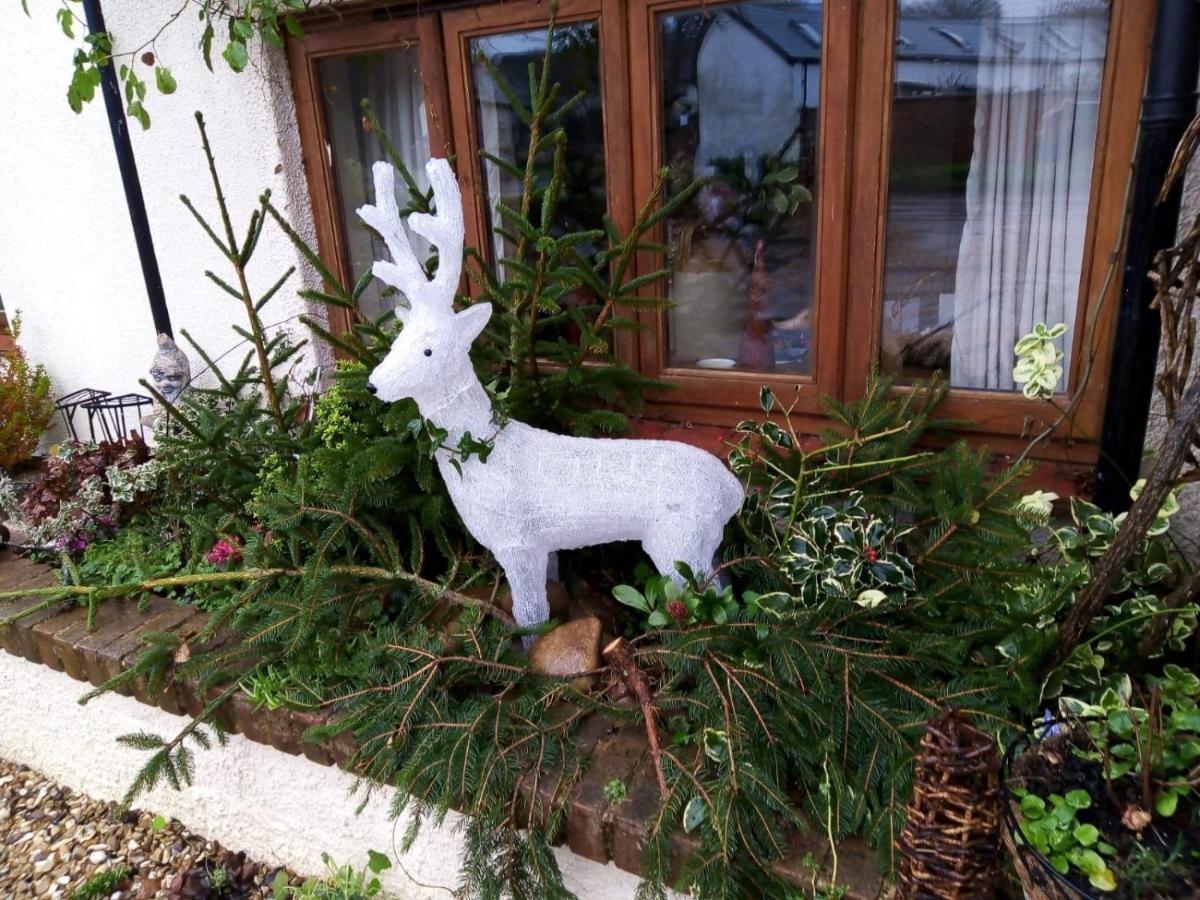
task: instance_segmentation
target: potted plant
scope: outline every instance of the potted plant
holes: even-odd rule
[[[1027,897],[1059,898],[1100,896],[1137,897],[1197,896],[1200,885],[1200,675],[1170,663],[1139,687],[1126,675],[1104,690],[1096,702],[1062,699],[1063,718],[1047,722],[1011,747],[1006,774],[1008,842]]]

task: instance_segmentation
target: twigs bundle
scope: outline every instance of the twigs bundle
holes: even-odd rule
[[[899,841],[901,865],[896,894],[899,898],[939,898],[952,899],[993,897],[998,878],[999,797],[998,762],[994,742],[988,735],[972,726],[961,712],[949,710],[927,725],[914,773],[914,792],[908,807],[907,821]]]

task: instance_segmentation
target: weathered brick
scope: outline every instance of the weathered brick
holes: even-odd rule
[[[188,714],[189,705],[194,706],[196,701],[190,685],[176,677],[173,672],[171,683],[157,698],[158,705],[165,711],[178,715]],[[193,616],[172,629],[181,642],[181,648],[186,646],[189,655],[191,651],[191,641],[207,627],[209,620],[208,615],[198,610]]]
[[[32,656],[26,651],[26,640],[29,628],[38,621],[56,614],[64,607],[56,603],[48,609],[11,621],[15,617],[43,604],[46,598],[38,595],[0,602],[0,622],[9,621],[9,624],[0,626],[0,646],[13,655],[25,656],[35,662],[39,661],[36,656],[36,647],[32,652]],[[54,584],[56,580],[54,573],[44,567],[32,563],[22,567],[19,575],[8,580],[4,587],[5,592]]]
[[[519,783],[520,802],[518,814],[523,823],[536,822],[544,827],[555,805],[566,801],[563,785],[565,774],[570,787],[586,767],[586,761],[579,770],[569,769],[565,772],[560,765],[548,770],[538,765],[526,772]],[[600,714],[590,713],[573,704],[563,703],[549,710],[548,723],[552,725],[565,722],[573,718],[578,720],[574,726],[573,745],[584,758],[591,753],[597,741],[611,730],[612,721]],[[551,840],[557,840],[558,835],[554,835]]]
[[[619,867],[631,871],[637,871],[640,867],[651,819],[656,816],[659,810],[661,799],[652,759],[648,747],[633,772],[625,779],[627,798],[612,808],[610,813],[611,825],[610,848],[613,862]]]
[[[74,606],[36,624],[31,630],[33,639],[40,661],[44,664],[58,671],[65,671],[65,665],[57,651],[59,633],[82,625],[86,629],[87,611],[85,607]]]
[[[303,735],[309,728],[324,722],[317,711],[292,710],[289,717],[293,727],[298,745],[304,756],[311,761],[323,765],[333,765],[333,757],[327,748],[321,744],[305,740]]]
[[[149,615],[154,615],[170,605],[166,601],[156,597],[145,612],[139,611],[137,602],[131,599],[117,598],[105,601],[98,611],[95,631],[82,637],[76,644],[77,651],[83,662],[83,667],[89,681],[98,686],[108,679],[106,662],[98,655],[109,645],[120,640],[136,629]]]
[[[171,632],[198,613],[193,606],[173,605],[158,612],[149,611],[144,621],[123,637],[109,644],[97,652],[97,658],[110,679],[134,666],[145,650],[144,639],[147,634],[161,632]],[[164,693],[161,687],[154,697],[150,695],[148,680],[144,675],[139,675],[129,686],[118,689],[121,694],[130,694],[150,705],[159,705],[159,694]]]
[[[635,726],[625,725],[612,738],[602,738],[598,744],[587,773],[572,793],[567,828],[567,844],[577,854],[599,862],[608,862],[611,858],[611,806],[604,794],[604,786],[612,779],[627,780],[647,750],[645,737]]]

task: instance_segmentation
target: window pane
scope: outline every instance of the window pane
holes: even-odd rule
[[[1013,391],[1014,343],[1038,323],[1075,325],[1109,17],[1108,0],[901,0],[897,39],[881,355],[883,368],[908,378],[946,371],[954,387]],[[1069,330],[1059,347],[1068,351],[1073,336]]]
[[[812,0],[699,8],[660,17],[664,162],[670,166],[676,191],[694,178],[711,179],[696,197],[665,223],[670,266],[669,359],[672,366],[737,369],[762,372],[809,373],[816,218],[810,195],[816,188],[823,6]]]
[[[421,188],[428,189],[424,166],[429,158],[429,139],[417,50],[416,46],[321,59],[317,65],[341,226],[349,273],[356,278],[369,268],[375,258],[387,258],[385,246],[359,220],[354,210],[375,201],[371,165],[385,156],[379,138],[366,128],[360,101],[369,99],[382,127]],[[382,291],[378,281],[374,279],[358,303],[365,318],[374,319],[397,305],[398,295],[389,289]],[[408,205],[403,181],[397,177],[398,202],[402,210]],[[428,253],[430,247],[414,235],[414,248],[420,257]]]
[[[568,139],[563,188],[554,225],[561,232],[602,228],[607,206],[603,121],[598,30],[595,22],[556,26],[548,84],[560,83],[560,104],[582,91],[583,97],[560,121]],[[529,65],[535,62],[540,72],[547,36],[545,28],[521,32],[482,37],[471,40],[471,55],[474,62],[475,101],[480,147],[524,172],[527,163],[530,132],[479,57],[481,53],[502,76],[526,110],[530,104]],[[481,163],[491,226],[512,231],[496,211],[499,202],[520,210],[522,181],[485,158]],[[541,188],[550,182],[554,150],[547,148],[538,153],[534,172],[535,184]],[[515,251],[501,235],[492,231],[494,260],[514,255]],[[540,218],[536,203],[530,214],[535,224]],[[599,248],[584,245],[580,250],[589,255]]]

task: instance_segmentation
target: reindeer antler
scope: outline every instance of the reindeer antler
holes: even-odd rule
[[[376,162],[373,167],[376,203],[358,208],[357,215],[384,239],[392,260],[376,260],[372,266],[373,275],[403,293],[409,302],[409,308],[396,307],[396,315],[403,323],[418,306],[429,314],[445,315],[453,312],[453,302],[461,271],[464,232],[461,197],[453,171],[445,159],[430,159],[425,166],[433,191],[435,214],[413,213],[408,217],[411,229],[437,247],[439,264],[433,278],[428,279],[416,257],[402,221],[395,197],[394,179],[395,171],[391,164],[383,161]]]

